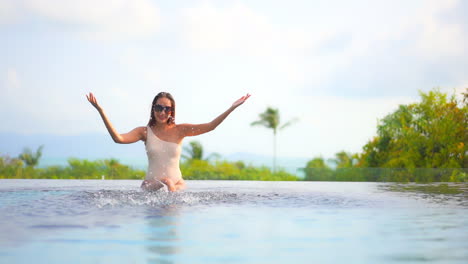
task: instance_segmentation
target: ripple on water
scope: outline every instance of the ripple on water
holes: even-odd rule
[[[84,225],[72,224],[38,224],[40,225],[35,225],[29,226],[30,228],[43,229],[88,229],[88,227]]]

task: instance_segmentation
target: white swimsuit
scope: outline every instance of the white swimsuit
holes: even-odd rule
[[[179,163],[180,158],[181,154],[181,144],[165,141],[160,139],[153,133],[151,128],[147,126],[147,136],[145,146],[148,158],[148,170],[145,179],[148,180],[160,180],[166,177],[170,179],[175,183],[182,179],[182,175],[180,170]]]

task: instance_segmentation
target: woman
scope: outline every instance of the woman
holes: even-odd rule
[[[150,115],[150,119],[147,126],[138,127],[125,134],[119,134],[112,125],[104,111],[99,105],[95,96],[91,93],[86,96],[88,100],[98,111],[106,127],[114,142],[124,144],[133,143],[140,140],[144,141],[148,157],[148,168],[146,176],[141,186],[143,190],[157,190],[167,185],[168,189],[173,192],[179,190],[184,189],[185,183],[180,172],[179,163],[181,152],[181,147],[183,139],[188,136],[194,136],[206,133],[213,130],[234,110],[245,102],[251,96],[248,94],[235,101],[229,109],[210,122],[202,124],[175,124],[175,102],[171,94],[165,92],[161,92],[155,96],[153,101]]]

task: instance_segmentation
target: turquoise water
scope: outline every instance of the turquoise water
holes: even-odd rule
[[[187,181],[188,190],[180,193],[146,193],[139,190],[140,181],[60,180],[0,180],[0,263],[249,263],[466,263],[468,259],[468,209],[467,184],[444,185],[438,189],[439,184],[426,185],[381,183],[313,182],[194,181]]]

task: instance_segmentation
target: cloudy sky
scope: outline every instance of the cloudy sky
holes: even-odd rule
[[[96,111],[84,99],[87,92],[93,91],[118,130],[124,132],[147,123],[152,99],[160,91],[172,92],[177,102],[177,123],[197,123],[210,121],[229,107],[232,102],[245,93],[253,94],[248,102],[238,109],[214,132],[198,137],[207,150],[223,154],[246,152],[269,155],[272,150],[272,133],[265,128],[249,126],[267,106],[278,107],[283,121],[298,117],[299,122],[279,133],[279,156],[300,157],[330,156],[341,150],[356,152],[375,134],[377,121],[401,105],[418,101],[418,91],[428,91],[436,87],[445,92],[459,93],[468,86],[468,18],[468,1],[444,0],[380,1],[372,0],[232,1],[72,0],[0,0],[0,132],[35,134],[75,135],[92,132],[107,133]]]

